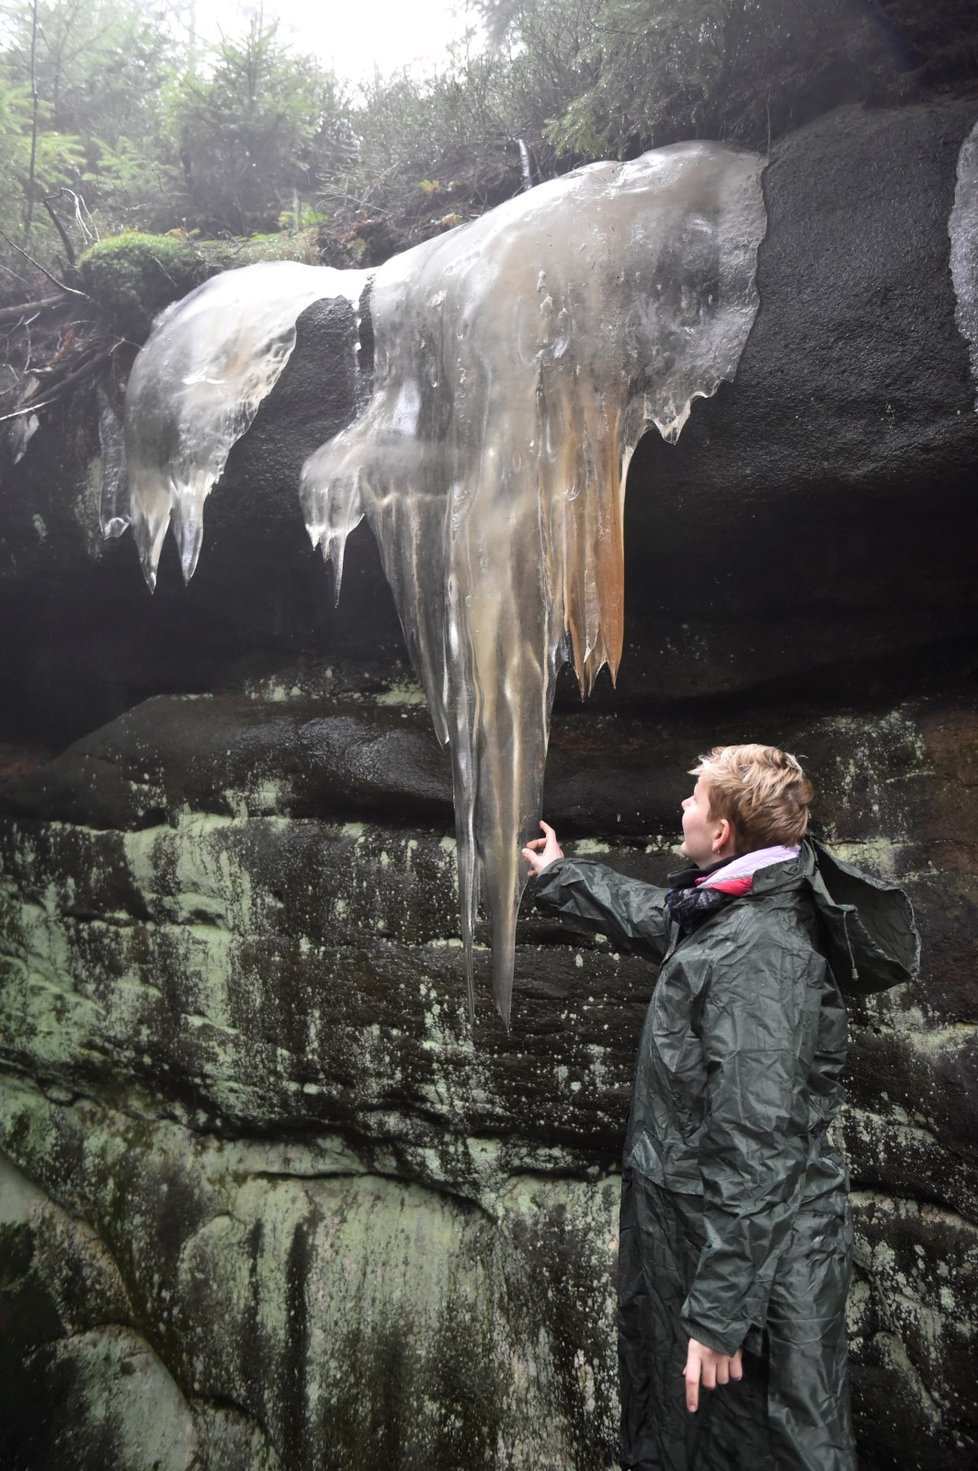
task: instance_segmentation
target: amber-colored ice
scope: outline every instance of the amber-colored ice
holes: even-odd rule
[[[604,663],[616,673],[623,639],[623,491],[629,456],[649,423],[675,441],[696,397],[710,395],[735,369],[756,311],[755,263],[765,224],[758,157],[702,142],[661,149],[628,164],[595,164],[521,195],[465,227],[395,258],[377,271],[370,298],[376,353],[374,395],[361,419],[321,448],[305,465],[302,499],[309,532],[341,574],[346,537],[364,514],[376,536],[411,654],[440,737],[451,745],[461,916],[472,1006],[472,944],[480,895],[491,920],[494,998],[504,1019],[510,1016],[516,915],[524,881],[519,849],[537,831],[555,679],[559,665],[569,657],[585,695]]]
[[[316,297],[345,296],[369,312],[375,344],[374,376],[360,417],[316,452],[304,467],[301,500],[310,535],[333,564],[338,597],[347,535],[365,516],[377,539],[410,651],[440,739],[450,745],[454,779],[460,908],[471,1008],[473,940],[480,897],[490,920],[495,1003],[508,1023],[511,1008],[516,914],[524,882],[519,849],[537,831],[556,671],[570,660],[586,695],[603,664],[616,673],[623,637],[622,499],[629,456],[647,426],[675,442],[695,400],[733,376],[757,308],[755,257],[765,226],[760,157],[706,142],[660,149],[628,164],[599,163],[524,193],[478,220],[396,257],[377,271],[365,295],[366,274],[284,265],[246,268],[207,284],[162,320],[134,367],[127,403],[127,445],[136,536],[151,587],[167,523],[172,515],[186,577],[193,573],[200,544],[203,500],[291,352],[298,313]]]

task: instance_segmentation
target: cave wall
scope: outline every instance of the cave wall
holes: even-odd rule
[[[519,937],[511,1032],[492,1012],[484,946],[475,1026],[466,1021],[454,883],[450,772],[405,661],[395,615],[367,533],[352,538],[340,607],[305,539],[296,492],[298,465],[350,407],[342,363],[348,325],[322,306],[304,314],[294,357],[208,504],[204,554],[189,589],[166,558],[154,599],[143,589],[132,544],[97,541],[97,443],[90,406],[78,401],[5,477],[0,516],[2,742],[0,1022],[0,1299],[6,1324],[0,1376],[0,1447],[12,1469],[421,1468],[603,1471],[615,1463],[613,1300],[618,1165],[634,1049],[653,978],[646,964],[527,909]],[[946,237],[958,148],[978,116],[974,100],[888,111],[839,110],[782,142],[764,177],[769,226],[759,259],[760,310],[734,383],[697,407],[677,446],[643,440],[628,478],[626,650],[619,682],[582,707],[568,685],[557,702],[544,808],[571,845],[656,881],[672,866],[687,766],[715,740],[767,739],[802,753],[819,789],[817,831],[846,857],[907,884],[925,940],[921,982],[856,1006],[844,1132],[858,1234],[850,1319],[856,1424],[864,1470],[959,1471],[978,1455],[978,1242],[975,929],[978,918],[978,547],[974,488],[978,427],[967,350],[955,326]]]

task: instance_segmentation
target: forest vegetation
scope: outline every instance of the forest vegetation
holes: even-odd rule
[[[9,0],[0,6],[0,331],[7,331],[0,423],[112,364],[124,372],[129,349],[145,336],[155,311],[216,270],[269,256],[362,267],[475,216],[522,188],[598,157],[630,157],[649,147],[691,137],[718,137],[763,150],[785,132],[841,101],[892,104],[935,90],[973,86],[978,72],[978,20],[972,0],[650,0],[467,0],[485,42],[456,44],[427,75],[406,71],[356,88],[284,41],[274,20],[245,11],[239,31],[206,48],[195,38],[189,0]],[[31,385],[32,346],[53,318],[60,324]]]
[[[711,135],[760,146],[812,113],[815,94],[893,99],[930,71],[938,82],[975,69],[977,27],[969,0],[935,0],[926,6],[891,0],[468,0],[473,19],[485,22],[490,44],[475,48],[457,44],[427,76],[406,72],[356,89],[284,43],[274,20],[243,12],[241,32],[204,49],[191,30],[192,6],[177,0],[20,0],[0,6],[0,256],[7,282],[17,279],[18,245],[50,268],[100,238],[131,230],[227,241],[257,234],[313,232],[307,245],[339,264],[369,264],[413,239],[479,212],[522,187],[520,140],[535,180],[593,158],[632,156],[646,147],[684,137]]]

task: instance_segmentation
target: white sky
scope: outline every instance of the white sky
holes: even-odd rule
[[[465,12],[463,0],[263,0],[264,19],[279,18],[281,37],[297,50],[314,53],[340,76],[355,81],[371,78],[377,70],[384,76],[403,67],[423,67],[441,62],[451,41],[475,27],[474,18]],[[196,0],[197,29],[201,39],[215,38],[219,29],[226,34],[240,34],[246,24],[246,17],[259,6],[232,0]]]

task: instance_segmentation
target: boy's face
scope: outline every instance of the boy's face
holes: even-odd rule
[[[710,816],[710,789],[704,778],[699,777],[692,794],[682,801],[682,817],[683,839],[681,851],[699,867],[706,866],[715,860],[718,855],[714,850],[714,842],[720,837],[721,821]]]

